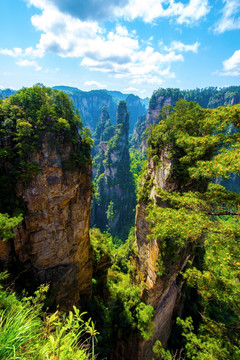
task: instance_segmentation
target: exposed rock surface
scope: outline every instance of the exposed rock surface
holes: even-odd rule
[[[136,220],[136,236],[137,254],[135,258],[139,280],[145,284],[142,296],[144,302],[153,306],[155,310],[154,319],[155,324],[153,337],[148,341],[139,341],[138,353],[135,359],[142,360],[152,360],[154,356],[152,348],[156,340],[160,340],[165,347],[170,334],[173,321],[173,315],[179,305],[179,300],[181,296],[181,291],[183,283],[178,273],[184,268],[187,262],[193,255],[193,250],[190,245],[178,253],[178,260],[168,259],[168,263],[164,263],[166,275],[160,276],[159,277],[157,263],[160,247],[158,240],[150,240],[146,237],[149,233],[149,224],[146,218],[146,206],[144,202],[140,202],[137,207]],[[151,190],[150,197],[159,206],[165,207],[169,205],[159,201],[155,189],[160,187],[166,191],[173,190],[177,190],[177,186],[171,177],[171,170],[174,162],[170,157],[170,149],[166,149],[162,152],[160,165],[155,164],[150,158],[148,169],[148,181],[152,181],[153,185]]]
[[[0,261],[5,264],[9,263],[19,268],[23,271],[30,271],[33,275],[36,283],[50,283],[52,287],[55,298],[57,304],[66,309],[77,303],[81,296],[91,296],[92,262],[92,253],[89,240],[89,228],[91,193],[91,168],[89,164],[83,169],[76,168],[69,171],[63,171],[63,162],[68,160],[71,149],[68,145],[58,147],[58,149],[45,138],[42,144],[41,152],[31,158],[32,162],[39,164],[40,173],[33,178],[26,186],[18,185],[18,196],[24,200],[26,212],[23,222],[18,226],[16,236],[12,241],[12,245],[4,244],[5,249],[0,249]]]
[[[118,106],[117,113],[117,124],[115,128],[115,133],[107,145],[103,141],[97,146],[102,155],[98,165],[97,180],[97,188],[98,198],[94,199],[94,202],[92,216],[92,222],[103,231],[108,227],[109,227],[113,235],[118,235],[122,233],[124,226],[132,220],[134,221],[134,215],[133,210],[135,206],[135,199],[133,178],[130,169],[129,144],[128,142],[129,116],[125,100],[121,101]],[[108,121],[107,116],[105,121]],[[125,228],[125,233],[127,232]]]
[[[139,138],[141,138],[142,144],[142,151],[145,152],[147,145],[147,140],[142,138],[144,132],[147,128],[155,123],[158,123],[160,119],[159,117],[159,113],[164,106],[175,106],[176,102],[181,99],[185,99],[187,101],[194,101],[204,108],[216,108],[220,106],[232,105],[240,103],[240,87],[236,86],[231,87],[219,89],[215,88],[211,88],[190,90],[183,90],[170,88],[168,89],[160,89],[154,92],[150,100],[149,104],[149,108],[147,114],[146,121],[139,126],[139,123],[136,123],[133,132],[133,145],[140,144]],[[136,131],[138,132],[138,136],[136,138]]]
[[[129,113],[129,133],[131,134],[137,121],[139,116],[143,116],[146,115],[147,110],[139,97],[131,94],[126,98],[126,102]]]
[[[79,90],[80,89],[64,86],[54,87],[54,88],[65,91],[72,99],[74,103],[74,106],[78,109],[84,120],[84,124],[89,127],[92,132],[94,132],[100,116],[101,116],[101,109],[105,106],[108,110],[112,123],[116,125],[116,112],[118,103],[123,100],[126,101],[129,111],[129,129],[131,133],[139,115],[146,114],[147,110],[148,102],[149,98],[142,99],[135,95],[131,94],[124,94],[118,91],[97,90],[93,90],[88,92]]]

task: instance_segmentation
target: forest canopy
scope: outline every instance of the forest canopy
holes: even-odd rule
[[[233,173],[239,175],[240,171],[240,144],[239,140],[240,116],[240,105],[221,107],[212,110],[201,108],[197,103],[180,100],[174,108],[168,106],[162,110],[160,123],[152,127],[149,139],[149,155],[154,161],[156,166],[161,167],[161,154],[168,149],[173,165],[169,178],[175,185],[167,191],[160,188],[156,189],[158,200],[167,205],[163,207],[149,203],[148,208],[148,219],[150,223],[150,232],[149,239],[158,239],[161,248],[158,261],[159,267],[159,276],[164,276],[167,264],[173,256],[178,257],[182,249],[192,243],[195,248],[197,261],[189,265],[183,276],[191,287],[196,288],[201,300],[196,305],[201,319],[196,324],[196,318],[189,316],[184,320],[178,319],[178,323],[182,328],[185,344],[187,359],[239,359],[240,283],[240,253],[239,249],[240,231],[239,210],[240,194],[225,190],[223,186],[216,184],[215,177],[227,177]],[[172,359],[170,352],[161,349],[158,342],[154,348],[159,358]]]

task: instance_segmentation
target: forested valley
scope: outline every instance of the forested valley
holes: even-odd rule
[[[62,87],[48,88],[40,84],[18,91],[1,91],[0,110],[0,359],[45,359],[174,360],[186,359],[238,360],[240,356],[240,226],[239,217],[240,195],[240,87],[210,88],[192,90],[160,89],[154,92],[150,100],[114,92],[98,91],[86,93],[74,88]]]

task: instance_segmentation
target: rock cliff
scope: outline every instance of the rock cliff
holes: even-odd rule
[[[139,144],[139,138],[142,138],[144,133],[148,127],[160,121],[159,113],[164,106],[175,106],[176,102],[181,99],[188,101],[193,101],[199,103],[199,105],[205,108],[216,108],[220,106],[232,105],[240,103],[240,87],[236,86],[228,87],[220,89],[212,87],[207,88],[203,89],[185,90],[170,88],[165,89],[161,88],[153,93],[149,103],[149,106],[145,122],[139,127],[139,123],[136,123],[133,132],[133,145],[136,146],[136,132],[138,133],[137,140],[137,144]],[[142,151],[145,152],[147,145],[147,140],[143,138],[142,144]]]
[[[129,118],[126,102],[122,101],[118,104],[117,115],[117,123],[114,135],[109,142],[100,141],[98,148],[101,153],[101,158],[98,166],[97,175],[95,180],[97,185],[97,196],[94,201],[92,222],[103,231],[108,226],[113,235],[121,236],[121,234],[127,235],[129,225],[134,219],[134,215],[133,210],[135,206],[135,198],[133,177],[130,171],[129,145],[128,142]],[[107,133],[105,125],[103,133]],[[99,119],[101,123],[103,118]]]
[[[34,131],[33,133],[23,133],[24,137],[7,139],[7,137],[2,137],[2,147],[10,152],[14,149],[16,139],[18,139],[17,147],[31,143],[32,152],[15,154],[15,159],[8,162],[1,158],[0,165],[0,177],[1,181],[6,176],[11,177],[16,165],[23,173],[15,172],[14,185],[16,204],[20,199],[22,204],[21,208],[24,218],[17,228],[15,238],[0,246],[0,267],[8,268],[20,281],[24,288],[29,279],[31,286],[47,283],[51,285],[49,295],[54,303],[65,309],[70,309],[73,304],[77,304],[82,296],[91,296],[92,265],[92,252],[89,239],[89,230],[91,195],[92,195],[90,149],[83,139],[79,136],[76,125],[81,125],[71,111],[71,106],[65,94],[56,94],[63,97],[63,110],[68,120],[60,118],[58,127],[56,127],[56,115],[52,113],[53,119],[48,114],[46,119],[36,122],[36,118],[31,118],[31,122],[39,124],[34,126],[24,120],[23,124]],[[49,95],[54,99],[56,93],[35,86],[32,90],[24,89],[12,99],[6,100],[6,103],[24,102],[25,96],[32,97],[32,106],[37,106],[34,101],[39,93],[42,98],[50,99]],[[23,180],[24,171],[26,171],[26,165],[37,167],[37,172],[28,176],[27,180]],[[37,137],[40,131],[39,144],[34,148],[32,139]],[[6,196],[1,194],[0,205],[4,204]],[[61,113],[61,105],[59,104],[56,110]],[[8,121],[3,118],[0,122],[4,124]],[[44,131],[45,121],[48,121],[48,125]],[[16,105],[11,105],[10,110]],[[15,124],[13,118],[11,124]]]
[[[150,225],[147,219],[147,206],[145,202],[140,199],[137,207],[135,223],[136,237],[136,246],[137,250],[134,261],[137,268],[138,281],[142,282],[143,286],[142,298],[144,302],[153,306],[155,310],[154,317],[154,332],[152,337],[149,341],[139,340],[138,353],[135,359],[142,360],[150,360],[154,358],[152,348],[156,340],[160,340],[165,347],[170,335],[175,313],[177,312],[181,302],[183,282],[179,273],[185,266],[188,260],[193,258],[193,247],[189,245],[177,252],[177,259],[171,256],[164,260],[165,269],[164,274],[159,274],[159,266],[158,261],[161,250],[161,245],[157,239],[149,239],[148,236],[150,232]],[[158,165],[150,158],[146,175],[145,176],[145,184],[148,183],[148,195],[155,205],[154,206],[168,207],[168,203],[159,199],[156,192],[156,188],[160,188],[166,191],[175,190],[179,190],[177,185],[173,178],[173,172],[174,160],[171,156],[171,149],[163,149],[160,155],[160,161]]]
[[[26,187],[21,184],[17,184],[17,196],[24,200],[25,214],[23,222],[18,226],[15,237],[12,241],[11,252],[8,256],[8,266],[17,268],[32,273],[37,284],[44,283],[51,283],[51,288],[56,295],[54,300],[63,308],[69,309],[73,304],[77,304],[81,296],[91,296],[92,254],[89,239],[89,228],[91,193],[91,166],[84,170],[77,169],[67,172],[63,171],[63,162],[68,160],[71,149],[67,146],[61,149],[51,146],[46,138],[42,144],[41,152],[30,159],[39,165],[40,173],[33,178]],[[4,260],[5,254],[0,254],[0,259]]]
[[[102,107],[106,107],[110,115],[111,120],[113,124],[116,124],[116,112],[118,103],[123,100],[126,101],[129,112],[129,130],[131,134],[135,124],[139,115],[142,115],[146,113],[148,103],[148,99],[142,99],[132,94],[124,94],[118,91],[97,90],[93,90],[88,92],[79,90],[80,89],[65,86],[55,87],[55,88],[66,92],[68,96],[72,98],[74,105],[79,111],[84,120],[84,124],[89,127],[92,132],[94,132],[100,116]]]

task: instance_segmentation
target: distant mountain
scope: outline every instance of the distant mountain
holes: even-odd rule
[[[113,91],[103,90],[107,93],[112,96],[113,100],[118,103],[119,101],[123,100],[125,101],[129,94],[125,94],[120,92],[121,91]]]
[[[82,118],[83,123],[93,132],[94,132],[101,115],[102,108],[107,107],[112,123],[116,125],[116,114],[118,103],[123,100],[126,101],[129,112],[129,132],[131,134],[139,116],[141,116],[147,113],[149,98],[142,99],[136,95],[130,94],[124,94],[119,91],[99,90],[83,91],[75,87],[61,85],[52,87],[52,89],[63,91],[72,99],[75,107],[79,112]],[[16,90],[8,89],[0,90],[0,98],[4,98],[14,94]]]
[[[122,100],[126,101],[129,112],[129,132],[132,133],[136,122],[137,122],[138,117],[143,115],[147,113],[149,98],[142,99],[136,95],[130,94],[124,94],[119,91],[110,91],[105,89],[101,90],[92,90],[88,92],[80,90],[74,87],[62,86],[56,86],[52,88],[55,89],[60,90],[67,93],[69,97],[71,97],[74,103],[75,107],[79,110],[80,114],[83,119],[84,125],[89,127],[92,132],[94,132],[101,115],[101,111],[103,107],[108,108],[109,115],[111,120],[113,124],[116,124],[116,112],[118,104]]]
[[[64,86],[55,86],[51,88],[54,89],[59,90],[61,91],[73,93],[76,92],[83,92],[77,88],[73,87],[66,86],[62,85]]]
[[[16,91],[8,88],[8,89],[1,90],[0,88],[0,98],[2,98],[2,99],[6,97],[8,97],[14,94]]]
[[[164,106],[175,106],[175,104],[178,100],[183,99],[187,101],[193,101],[198,103],[201,107],[206,108],[216,108],[220,106],[232,105],[240,103],[240,86],[230,86],[225,88],[210,87],[201,89],[197,88],[192,90],[181,90],[178,88],[161,88],[153,92],[153,94],[149,102],[149,106],[146,118],[146,120],[143,118],[139,119],[139,121],[135,123],[135,128],[134,128],[131,142],[132,146],[139,148],[141,145],[142,138],[147,128],[155,123],[158,123],[160,120],[159,114]],[[143,142],[143,149],[145,151],[147,143],[146,138]]]

